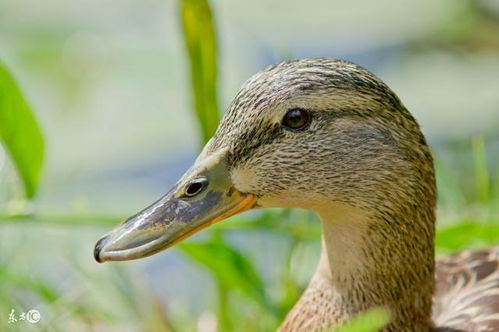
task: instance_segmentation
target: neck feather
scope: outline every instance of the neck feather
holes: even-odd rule
[[[431,326],[430,316],[434,279],[434,249],[433,245],[434,227],[432,214],[426,215],[417,211],[406,211],[402,215],[378,216],[349,206],[336,206],[320,214],[323,226],[322,252],[317,270],[309,286],[302,297],[290,313],[281,327],[282,331],[302,330],[333,327],[370,308],[380,306],[386,306],[391,311],[391,323],[384,331],[428,331]]]

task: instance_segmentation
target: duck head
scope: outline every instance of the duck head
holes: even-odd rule
[[[207,226],[252,208],[278,207],[310,209],[320,214],[350,206],[376,214],[400,213],[412,202],[433,204],[434,197],[433,172],[431,157],[424,138],[416,122],[396,96],[383,82],[363,68],[349,62],[324,59],[304,59],[280,63],[257,73],[244,84],[230,105],[215,134],[205,147],[193,165],[165,196],[126,221],[98,241],[95,247],[95,257],[98,262],[135,259],[151,255],[167,248]]]

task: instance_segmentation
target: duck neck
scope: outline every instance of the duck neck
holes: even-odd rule
[[[317,270],[309,286],[300,300],[288,316],[283,326],[283,330],[288,330],[285,325],[312,329],[337,326],[354,316],[371,308],[381,306],[387,307],[391,314],[391,322],[383,331],[428,331],[431,327],[430,317],[434,278],[433,221],[431,215],[425,216],[431,220],[410,220],[426,217],[417,213],[410,215],[377,217],[351,207],[335,207],[334,213],[321,213],[323,231],[321,256]],[[310,308],[316,311],[309,313]]]

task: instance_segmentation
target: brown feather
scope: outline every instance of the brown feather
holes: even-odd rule
[[[499,246],[485,250],[473,252],[466,251],[450,256],[441,258],[436,264],[436,285],[433,310],[433,319],[436,325],[442,327],[437,331],[445,331],[445,328],[451,328],[460,331],[499,331]]]

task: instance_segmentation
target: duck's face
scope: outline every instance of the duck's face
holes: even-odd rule
[[[239,191],[256,195],[258,207],[269,207],[303,208],[318,211],[322,208],[328,208],[334,203],[345,203],[359,205],[363,202],[361,191],[371,191],[382,183],[380,176],[394,176],[393,168],[399,159],[395,141],[381,117],[370,117],[368,112],[355,112],[351,108],[337,107],[343,102],[352,102],[352,98],[358,98],[357,103],[362,104],[361,97],[335,91],[307,91],[295,90],[258,111],[246,110],[250,114],[247,118],[242,114],[245,124],[241,124],[241,130],[233,134],[226,148],[230,169],[231,182]],[[214,150],[220,149],[216,144],[218,137],[222,138],[229,134],[215,137]],[[373,175],[373,170],[385,170],[385,172],[377,172]]]
[[[395,189],[404,194],[404,184],[399,178],[410,171],[412,163],[407,160],[407,144],[422,137],[416,124],[389,89],[370,73],[352,64],[327,60],[303,60],[279,64],[256,75],[243,85],[224,117],[215,135],[208,143],[192,167],[164,197],[125,222],[98,242],[94,255],[98,261],[134,259],[150,255],[166,248],[207,226],[254,207],[296,207],[320,211],[331,207],[336,203],[367,207],[382,201]],[[396,107],[401,114],[393,114]]]

